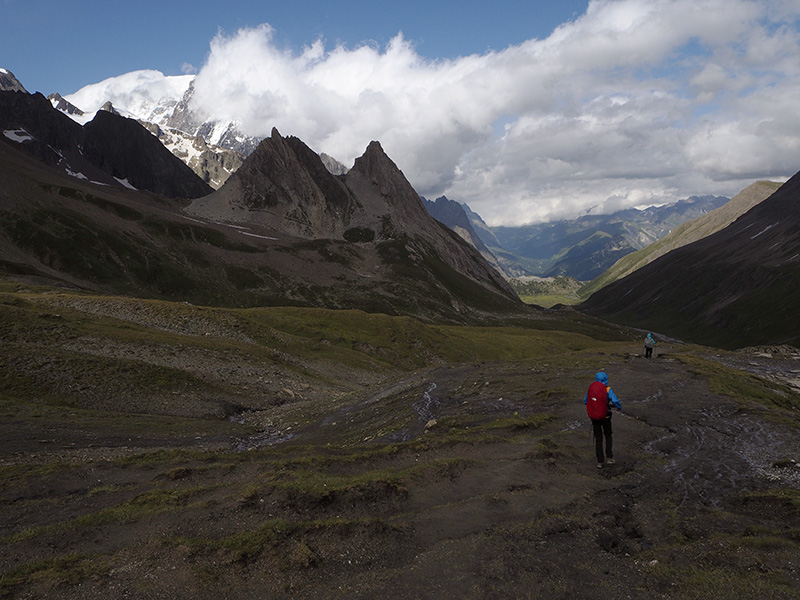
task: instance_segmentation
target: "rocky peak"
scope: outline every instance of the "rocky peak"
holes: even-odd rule
[[[397,187],[398,181],[397,174],[403,175],[395,164],[387,155],[378,141],[372,141],[367,147],[365,153],[355,161],[353,169],[370,178],[374,184],[381,186],[381,194],[387,195],[391,192],[391,188]]]
[[[11,71],[0,67],[0,91],[7,91],[28,93],[19,80],[14,75]]]
[[[175,129],[193,136],[202,136],[206,142],[215,147],[226,150],[230,150],[238,154],[246,156],[253,152],[261,140],[248,136],[241,132],[235,122],[204,121],[202,115],[193,109],[192,105],[195,89],[193,79],[181,98],[175,105],[167,118],[163,121],[163,125],[171,129]]]
[[[433,269],[432,264],[445,265],[482,286],[510,298],[517,297],[499,274],[488,266],[477,250],[430,216],[415,190],[378,142],[372,142],[345,177],[336,177],[328,171],[319,156],[295,137],[284,138],[274,128],[269,138],[264,139],[242,165],[217,192],[194,201],[185,211],[198,217],[215,221],[232,222],[269,231],[270,235],[295,237],[312,240],[340,240],[356,243],[390,243],[380,248],[393,256],[395,262],[404,263],[423,272]]]
[[[390,226],[393,230],[417,233],[429,230],[433,221],[424,207],[420,198],[402,172],[384,151],[379,142],[373,141],[368,146],[364,154],[356,160],[353,167],[345,177],[346,184],[360,200],[367,214],[380,221],[382,229],[386,229],[387,217],[391,220]]]
[[[349,170],[346,166],[339,161],[329,155],[321,152],[319,156],[326,168],[334,175],[345,175]]]
[[[83,111],[66,100],[58,92],[47,96],[54,108],[63,112],[69,115],[81,116],[85,115]]]
[[[319,157],[298,138],[283,138],[277,129],[273,128],[271,135],[260,143],[239,168],[217,192],[193,203],[189,210],[200,216],[221,220],[252,224],[302,238],[342,238],[357,203],[341,181],[327,170]]]
[[[119,111],[116,110],[111,101],[108,101],[102,105],[99,110],[117,115],[120,115]]]

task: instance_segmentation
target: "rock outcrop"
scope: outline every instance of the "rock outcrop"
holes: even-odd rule
[[[319,156],[297,138],[284,138],[274,128],[271,136],[263,141],[224,186],[212,194],[194,201],[185,211],[196,217],[256,228],[269,235],[294,237],[311,240],[329,239],[366,244],[395,243],[399,253],[418,268],[426,261],[434,257],[481,286],[516,300],[516,295],[501,275],[489,266],[477,250],[429,215],[416,192],[378,142],[373,141],[345,176],[338,177],[330,173]]]
[[[27,93],[27,92],[21,82],[16,78],[12,72],[4,68],[0,68],[0,91],[22,92]]]

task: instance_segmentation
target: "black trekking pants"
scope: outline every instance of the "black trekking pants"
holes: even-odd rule
[[[603,442],[603,438],[605,435],[605,457],[610,459],[613,458],[611,416],[601,420],[592,420],[593,430],[595,441],[595,446],[597,461],[598,463],[604,463]]]

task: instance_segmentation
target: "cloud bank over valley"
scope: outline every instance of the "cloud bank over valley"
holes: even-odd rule
[[[800,4],[795,0],[593,0],[584,14],[557,27],[546,39],[531,39],[501,50],[448,59],[423,58],[400,31],[388,44],[330,45],[323,38],[300,50],[280,47],[269,24],[216,35],[206,59],[193,75],[167,77],[151,70],[116,78],[116,101],[108,81],[87,87],[67,98],[84,110],[94,110],[108,99],[125,108],[125,95],[139,94],[138,102],[159,100],[158,95],[178,94],[195,77],[194,109],[208,119],[237,121],[245,134],[265,136],[275,127],[350,166],[372,140],[378,140],[420,193],[429,197],[445,196],[466,202],[492,225],[517,225],[678,200],[694,194],[732,195],[759,178],[785,179],[800,170],[800,122],[796,115],[796,100],[800,95]]]

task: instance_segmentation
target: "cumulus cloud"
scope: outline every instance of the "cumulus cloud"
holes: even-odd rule
[[[433,198],[441,194],[468,203],[491,224],[517,224],[673,201],[695,194],[734,194],[758,177],[785,178],[800,169],[800,121],[794,118],[800,71],[799,7],[796,0],[591,0],[585,14],[560,26],[547,39],[532,39],[501,51],[444,60],[423,58],[400,32],[388,45],[328,46],[322,38],[299,51],[279,47],[269,24],[216,36],[195,80],[195,107],[209,118],[237,120],[249,135],[267,135],[273,126],[350,165],[371,140],[378,140],[420,193]]]
[[[140,70],[107,79],[99,83],[86,86],[77,92],[66,97],[69,102],[86,112],[94,112],[109,100],[116,107],[130,112],[135,115],[151,114],[162,104],[164,98],[180,99],[195,75],[166,77],[158,70]]]

